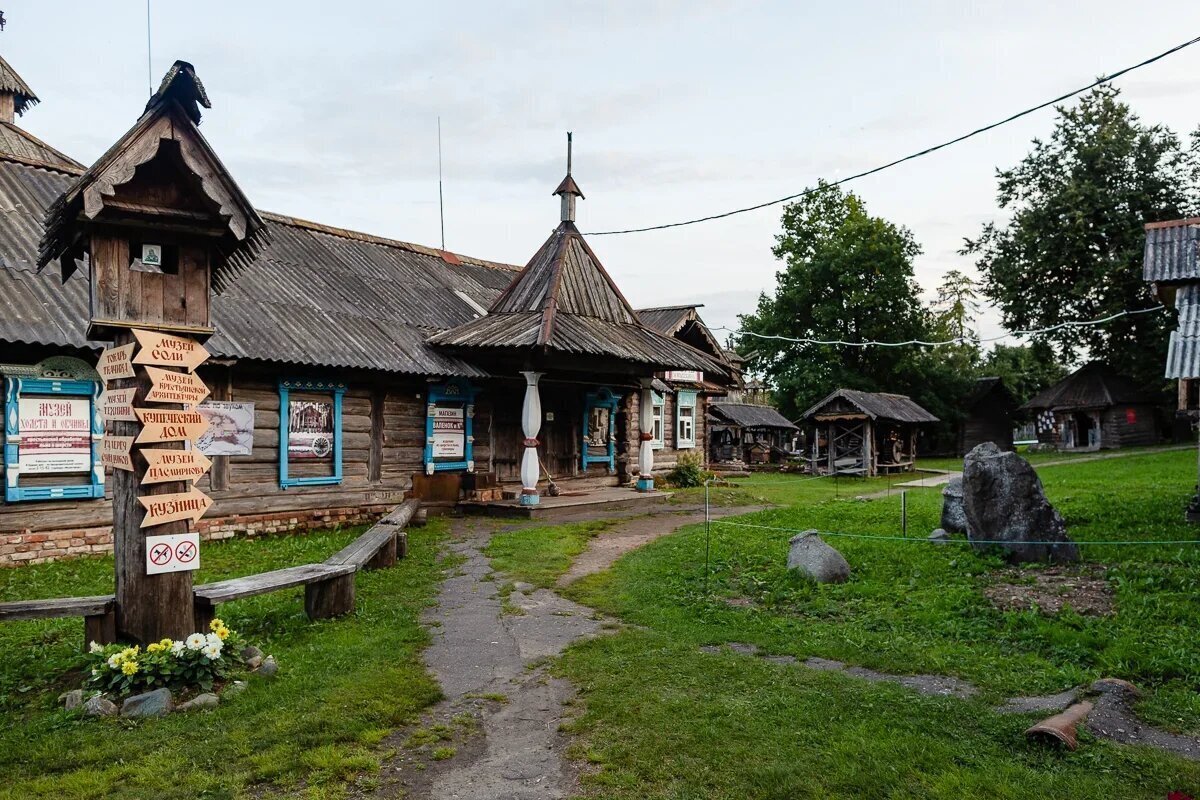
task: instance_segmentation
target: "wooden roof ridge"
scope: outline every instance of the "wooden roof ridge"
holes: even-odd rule
[[[0,92],[7,92],[14,95],[14,113],[20,117],[27,110],[41,101],[24,80],[1,55],[0,57]]]
[[[266,220],[310,231],[323,233],[341,238],[399,249],[418,254],[446,259],[447,253],[465,264],[512,272],[522,269],[516,265],[473,257],[405,241],[316,222],[280,213],[259,210],[259,214]]]
[[[195,176],[200,192],[215,206],[233,240],[232,251],[245,247],[256,249],[265,234],[265,223],[198,127],[200,106],[211,107],[206,94],[191,64],[176,60],[136,123],[85,171],[48,207],[38,257],[38,270],[77,247],[70,229],[80,215],[94,220],[104,208],[104,198],[114,195],[117,187],[133,179],[138,167],[156,158],[166,140],[177,142],[184,166]],[[228,269],[213,275],[218,289],[223,285]]]
[[[0,158],[17,163],[25,163],[31,166],[52,169],[66,174],[79,175],[85,171],[84,165],[14,123],[8,122],[0,122],[4,128],[16,134],[40,148],[55,156],[58,160],[53,162],[21,155],[0,151]]]

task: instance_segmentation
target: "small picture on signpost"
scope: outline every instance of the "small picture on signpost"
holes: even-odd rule
[[[328,402],[301,400],[290,400],[288,410],[288,459],[332,459],[334,447],[333,405]]]

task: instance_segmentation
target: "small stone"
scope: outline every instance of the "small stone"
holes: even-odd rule
[[[170,713],[174,708],[171,693],[167,688],[161,688],[145,693],[131,696],[125,700],[121,708],[121,717],[134,718],[161,717]]]
[[[535,589],[534,585],[521,581],[515,581],[512,585],[514,591],[518,591],[523,593],[527,593]]]
[[[274,677],[278,671],[278,665],[274,657],[275,656],[267,656],[257,670],[258,674],[268,678]]]
[[[937,528],[932,532],[928,538],[931,543],[938,544],[948,544],[951,540],[951,536],[944,528]]]
[[[787,568],[801,573],[819,583],[842,583],[850,578],[850,566],[843,556],[834,548],[823,541],[816,530],[810,530],[796,536],[789,541],[790,548],[787,561]]]
[[[216,708],[219,703],[219,699],[217,695],[212,693],[203,693],[177,707],[176,711],[185,712],[196,710],[209,709]]]
[[[244,691],[247,687],[247,682],[240,680],[235,680],[227,685],[223,690],[223,694],[226,699],[229,699],[236,696]]]
[[[247,658],[245,662],[248,669],[252,670],[257,670],[263,662],[263,656],[252,656]]]
[[[59,698],[63,703],[64,710],[75,710],[80,708],[83,704],[83,689],[76,689],[63,693]]]
[[[1090,687],[1093,692],[1103,694],[1107,694],[1111,693],[1116,694],[1125,695],[1131,698],[1139,698],[1142,693],[1135,685],[1128,681],[1117,678],[1102,678],[1093,682]]]
[[[102,695],[97,695],[88,699],[83,705],[83,711],[86,716],[116,716],[118,712],[118,707],[111,701]]]
[[[260,663],[265,654],[256,646],[251,645],[242,649],[240,654],[242,658],[248,662],[252,659],[257,658]]]

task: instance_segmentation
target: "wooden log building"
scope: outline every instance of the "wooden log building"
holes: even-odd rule
[[[983,377],[976,380],[971,390],[964,399],[961,406],[963,416],[957,430],[957,455],[964,456],[976,446],[985,442],[993,442],[1005,450],[1013,450],[1014,413],[1020,405],[1000,377]]]
[[[1117,373],[1106,364],[1093,360],[1055,384],[1041,391],[1020,408],[1034,417],[1039,442],[1067,451],[1083,451],[1152,445],[1159,441],[1159,427],[1155,399],[1130,379]]]
[[[106,246],[139,304],[121,315],[207,339],[211,358],[198,371],[213,393],[203,409],[212,426],[199,444],[214,466],[196,485],[216,502],[197,527],[206,538],[297,530],[373,519],[408,496],[445,503],[506,493],[535,504],[548,477],[653,488],[656,439],[670,431],[672,452],[693,448],[702,456],[707,402],[733,380],[733,369],[694,311],[685,324],[671,329],[645,322],[660,310],[633,310],[574,224],[576,200],[584,198],[570,171],[559,186],[560,225],[524,268],[255,210],[196,127],[209,98],[191,66],[177,61],[139,119],[93,166],[86,167],[21,129],[15,120],[38,101],[31,88],[0,58],[0,372],[5,382],[4,501],[0,508],[0,566],[112,550],[111,475],[105,475],[97,455],[104,433],[97,406],[102,385],[94,365],[113,332],[87,322],[109,300],[89,294],[91,249]],[[86,219],[94,232],[108,220],[143,230],[145,235],[77,238],[73,219]],[[207,294],[180,275],[207,275],[212,287],[211,332],[190,325]],[[53,397],[72,428],[48,435],[45,399]],[[224,266],[219,273],[189,268],[210,258]],[[198,235],[209,237],[210,249],[181,245]],[[229,247],[228,231],[241,231],[247,246]]]
[[[939,422],[937,418],[905,395],[838,389],[806,411],[801,418],[810,428],[809,462],[811,471],[818,474],[873,476],[884,473],[914,470],[917,456],[919,426]]]

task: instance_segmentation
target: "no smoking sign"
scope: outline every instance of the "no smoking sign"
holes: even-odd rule
[[[146,574],[151,575],[156,574],[195,570],[199,568],[199,534],[194,533],[146,536]]]

